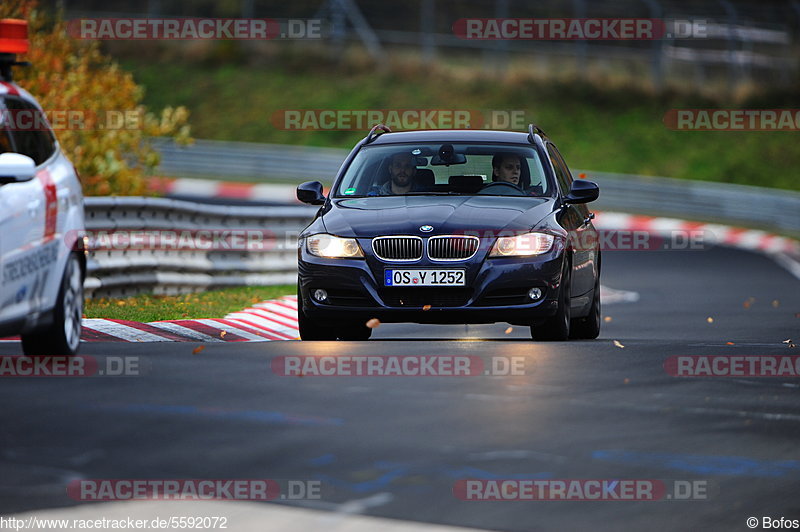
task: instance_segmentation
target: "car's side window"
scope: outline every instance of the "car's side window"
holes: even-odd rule
[[[557,181],[562,194],[565,195],[569,193],[571,185],[571,177],[565,167],[555,147],[551,144],[547,144],[547,148],[549,157],[555,172]]]
[[[561,164],[563,170],[568,184],[569,184],[570,188],[573,180],[571,173],[567,164],[563,157],[555,146],[551,144],[552,149],[554,154],[556,158]]]
[[[55,141],[51,131],[45,125],[44,120],[27,117],[24,121],[21,114],[17,114],[14,120],[15,113],[22,111],[29,113],[31,117],[41,116],[40,110],[27,102],[14,98],[5,98],[5,104],[10,113],[13,121],[20,122],[11,128],[17,152],[31,157],[37,166],[43,163],[52,156],[55,150]]]

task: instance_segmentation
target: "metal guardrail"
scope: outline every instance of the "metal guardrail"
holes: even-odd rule
[[[123,296],[146,292],[166,294],[184,293],[215,287],[243,285],[293,284],[296,279],[296,238],[318,209],[304,206],[270,207],[237,207],[202,204],[159,198],[123,197],[96,197],[85,199],[86,224],[90,249],[85,286],[87,297]],[[254,246],[248,244],[248,235],[260,236]],[[168,242],[166,236],[176,237]]]
[[[154,147],[161,152],[162,158],[159,170],[163,175],[186,177],[200,177],[220,179],[240,179],[248,181],[277,180],[286,180],[299,182],[313,180],[332,181],[349,152],[343,149],[255,143],[197,140],[190,146],[180,146],[167,138],[153,138]]]
[[[601,186],[600,200],[592,205],[599,210],[611,210],[634,213],[660,215],[702,221],[716,221],[749,227],[769,229],[800,236],[800,193],[759,187],[657,177],[575,170],[575,174],[584,172]],[[217,179],[242,179],[253,180],[274,179],[298,182],[309,180],[332,182],[348,152],[341,149],[200,140],[190,147],[179,147],[170,141],[156,138],[156,144],[162,155],[161,173],[184,177],[213,176]]]
[[[749,186],[668,178],[596,172],[587,172],[587,178],[598,183],[601,191],[599,200],[591,205],[599,210],[610,210],[633,213],[674,217],[689,220],[724,223],[753,228],[766,229],[792,236],[800,236],[800,193],[791,191]]]

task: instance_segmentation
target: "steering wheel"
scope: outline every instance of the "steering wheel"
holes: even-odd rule
[[[479,194],[510,196],[526,196],[525,192],[515,185],[507,182],[498,181],[486,184],[478,193]]]

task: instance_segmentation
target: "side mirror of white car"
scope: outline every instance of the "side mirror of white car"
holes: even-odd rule
[[[35,175],[35,164],[32,158],[22,154],[14,153],[0,153],[0,184],[17,183],[31,180]]]

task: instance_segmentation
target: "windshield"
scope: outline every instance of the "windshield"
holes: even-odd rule
[[[552,188],[545,175],[541,160],[533,146],[500,144],[448,143],[414,144],[365,147],[359,151],[333,193],[333,197],[362,197],[371,196],[449,194],[472,195],[530,196],[552,196]]]

